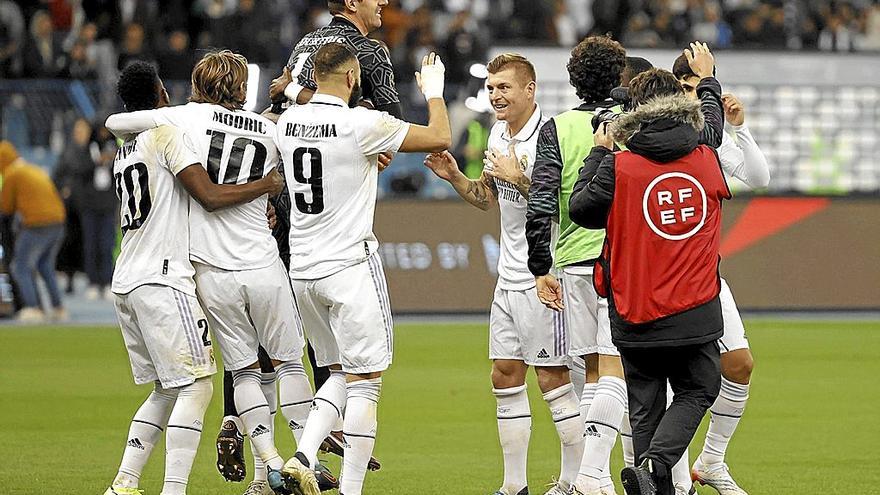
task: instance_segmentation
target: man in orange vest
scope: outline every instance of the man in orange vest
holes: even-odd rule
[[[46,319],[40,306],[35,277],[35,271],[43,278],[50,295],[54,320],[65,320],[67,315],[62,303],[55,275],[55,263],[64,235],[65,210],[59,194],[48,174],[40,168],[21,160],[13,144],[3,140],[0,144],[0,175],[2,179],[2,189],[0,193],[0,214],[8,216],[18,215],[21,221],[10,268],[11,275],[16,283],[23,307],[16,316],[21,322],[38,323]]]
[[[705,105],[686,96],[672,73],[654,68],[634,78],[629,88],[635,110],[612,123],[610,139],[603,123],[597,131],[594,148],[586,160],[570,201],[570,217],[576,223],[589,229],[606,228],[606,239],[593,276],[598,294],[608,299],[613,342],[620,351],[626,379],[637,467],[625,468],[620,475],[627,495],[674,495],[671,468],[679,460],[720,389],[719,350],[716,341],[723,331],[718,268],[722,201],[731,197],[715,150],[705,137],[722,134],[721,87],[712,76],[714,61],[706,45],[696,42],[688,53],[701,80],[697,93],[714,103]],[[628,151],[614,153],[612,139],[627,146]],[[667,411],[666,380],[675,394]],[[715,132],[702,132],[709,125]]]

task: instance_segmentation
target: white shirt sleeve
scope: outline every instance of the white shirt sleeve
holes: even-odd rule
[[[766,188],[770,181],[769,168],[766,158],[754,140],[746,126],[730,126],[724,132],[721,146],[718,150],[722,168],[725,173],[738,179],[752,189]]]
[[[162,165],[176,175],[188,167],[194,164],[200,164],[201,162],[195,146],[190,137],[183,131],[175,127],[163,125],[156,129],[156,133],[159,146],[159,150],[162,161]]]
[[[733,137],[726,129],[722,134],[722,141],[721,145],[718,149],[718,153],[722,169],[724,173],[730,176],[737,177],[737,171],[743,167],[744,157],[743,153],[737,145]]]
[[[741,149],[744,156],[744,166],[741,176],[736,176],[754,190],[767,187],[770,182],[770,176],[769,165],[765,155],[756,142],[747,127],[744,123],[742,126],[731,126],[735,133],[738,147]]]
[[[373,156],[385,152],[397,152],[409,132],[410,124],[384,112],[359,107],[353,109],[355,126],[355,131],[361,150],[365,156]]]
[[[155,128],[161,125],[174,125],[173,116],[176,107],[166,107],[161,109],[134,111],[136,112],[125,112],[112,115],[108,117],[105,123],[105,127],[117,137],[122,138],[127,135],[138,134],[149,129]]]

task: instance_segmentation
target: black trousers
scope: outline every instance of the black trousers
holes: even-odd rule
[[[721,381],[719,350],[716,341],[704,344],[676,347],[620,348],[627,386],[630,417],[633,434],[633,446],[637,466],[646,458],[653,461],[658,479],[658,495],[674,495],[671,477],[671,468],[681,457],[691,441],[702,419],[719,394]],[[674,394],[672,403],[667,410],[667,379],[670,384]]]
[[[223,386],[224,412],[224,416],[238,416],[234,401],[234,391],[232,373],[231,371],[224,371]],[[307,346],[308,357],[313,371],[313,378],[316,391],[326,382],[330,375],[329,367],[318,367],[315,360],[314,351],[310,343]],[[258,359],[261,367],[261,371],[269,373],[275,370],[269,357],[261,345],[258,350]]]

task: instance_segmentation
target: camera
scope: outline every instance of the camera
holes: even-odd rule
[[[595,134],[603,123],[610,123],[614,121],[621,115],[608,108],[598,108],[594,114],[591,121],[593,132]]]

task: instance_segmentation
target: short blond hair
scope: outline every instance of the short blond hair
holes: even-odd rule
[[[522,55],[515,53],[503,53],[492,59],[487,65],[487,72],[491,74],[495,74],[507,68],[512,67],[516,72],[518,77],[520,77],[524,85],[537,81],[536,72],[532,63]]]
[[[248,76],[247,60],[244,56],[228,50],[207,53],[196,65],[192,73],[192,94],[190,98],[191,102],[217,104],[231,110],[241,109],[244,105],[246,97],[244,89]]]

